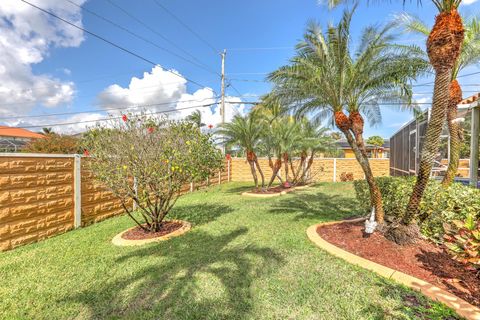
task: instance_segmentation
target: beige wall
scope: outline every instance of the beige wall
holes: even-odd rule
[[[312,166],[311,173],[313,182],[317,182],[340,181],[341,173],[352,173],[354,179],[364,179],[364,175],[362,170],[358,163],[355,159],[337,158],[338,159],[324,158],[315,158]],[[231,181],[252,181],[251,169],[245,158],[233,158],[232,160]],[[389,159],[370,159],[370,165],[375,176],[389,176]],[[268,160],[264,158],[258,160],[260,165],[260,166],[264,173],[267,180],[270,178],[272,172],[268,164]],[[284,175],[283,167],[282,169],[282,175]]]
[[[74,168],[74,158],[70,156],[60,156],[46,155],[41,157],[27,154],[7,156],[0,154],[0,251],[11,249],[21,245],[38,241],[67,231],[74,228],[75,205]],[[80,197],[81,225],[85,226],[124,213],[123,207],[120,201],[94,179],[93,174],[86,169],[86,158],[81,159],[81,192]],[[211,185],[228,182],[228,168],[222,172],[211,176],[208,182],[198,183],[193,186],[194,190]],[[186,184],[181,193],[188,193],[192,187]]]
[[[24,158],[0,157],[0,251],[9,249],[23,244],[37,241],[66,231],[73,228],[74,217],[73,188],[73,158]]]

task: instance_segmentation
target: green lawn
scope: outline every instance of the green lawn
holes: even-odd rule
[[[38,243],[0,254],[0,319],[243,319],[456,319],[446,307],[432,302],[413,292],[362,269],[348,264],[322,251],[307,239],[305,229],[312,224],[359,214],[352,185],[347,183],[325,184],[277,198],[263,199],[240,197],[239,193],[246,188],[246,184],[232,183],[187,195],[180,199],[171,216],[191,221],[195,227],[183,236],[159,243],[138,247],[115,247],[110,243],[111,237],[134,224],[128,217],[118,217]]]

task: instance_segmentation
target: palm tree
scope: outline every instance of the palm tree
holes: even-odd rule
[[[205,125],[202,121],[202,115],[200,111],[201,110],[196,110],[186,117],[186,120],[192,122],[199,128],[204,127]]]
[[[443,186],[449,186],[453,181],[457,171],[459,163],[461,146],[463,134],[461,125],[455,120],[457,117],[457,106],[462,99],[462,90],[457,80],[459,72],[468,67],[477,64],[480,60],[480,22],[476,16],[464,19],[465,34],[459,57],[453,66],[450,82],[449,91],[449,99],[446,118],[447,117],[450,139],[450,151],[448,168],[442,182]],[[407,32],[419,34],[423,36],[428,37],[430,29],[426,24],[417,17],[406,14],[401,14],[398,19],[404,26]],[[425,58],[427,61],[427,54],[425,53]]]
[[[42,128],[42,133],[46,135],[48,135],[54,133],[52,128],[50,127],[46,127]]]
[[[391,33],[392,24],[382,28],[370,27],[363,31],[357,51],[350,53],[351,45],[350,27],[353,11],[345,11],[341,20],[336,26],[330,25],[324,34],[318,24],[310,24],[302,42],[297,45],[296,55],[291,59],[291,63],[270,74],[269,79],[275,83],[274,94],[286,104],[290,105],[299,115],[313,113],[314,120],[319,121],[332,116],[331,120],[345,136],[363,170],[370,189],[371,203],[375,209],[377,222],[383,222],[382,197],[371,170],[363,138],[364,116],[372,126],[382,121],[379,103],[391,102],[395,104],[408,103],[411,97],[411,89],[407,82],[420,72],[421,67],[416,57],[412,57],[408,51],[392,47],[391,42],[395,39]]]
[[[225,137],[225,144],[235,144],[243,148],[247,156],[247,161],[250,165],[252,176],[254,180],[255,186],[258,190],[258,179],[256,171],[258,171],[261,177],[261,184],[262,190],[265,186],[265,181],[263,172],[259,164],[256,150],[258,149],[263,128],[255,112],[251,112],[245,116],[235,115],[231,122],[223,124],[217,132],[221,136]]]

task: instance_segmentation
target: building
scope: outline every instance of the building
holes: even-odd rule
[[[384,139],[384,144],[380,147],[370,144],[366,144],[366,150],[369,158],[389,158],[390,148],[390,139]],[[346,139],[341,139],[337,141],[338,148],[344,152],[344,158],[356,158],[353,151]]]
[[[30,131],[25,129],[5,126],[0,126],[0,152],[17,152],[21,150],[27,143],[34,139],[44,138],[45,136],[41,134]]]

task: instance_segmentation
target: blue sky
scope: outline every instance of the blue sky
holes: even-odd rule
[[[215,101],[220,89],[220,56],[172,17],[152,0],[137,1],[119,0],[71,0],[89,10],[145,38],[156,45],[140,40],[64,0],[29,0],[30,2],[68,19],[168,69],[174,69],[187,78],[213,89],[214,93],[160,70],[143,81],[144,73],[153,71],[151,65],[46,15],[18,0],[3,0],[0,6],[0,32],[7,35],[0,36],[0,47],[7,52],[17,52],[9,58],[0,58],[0,90],[0,118],[18,116],[10,119],[0,119],[0,123],[23,126],[99,119],[105,116],[104,107],[165,103],[154,108],[158,111]],[[270,87],[264,80],[265,74],[286,63],[293,53],[293,46],[300,39],[309,20],[315,20],[323,25],[338,20],[344,7],[332,10],[314,0],[210,1],[188,1],[156,0],[186,24],[218,51],[227,49],[226,70],[229,85],[227,93],[233,103],[229,105],[231,110],[245,111],[247,107],[236,102],[257,100],[255,95],[266,93]],[[414,1],[403,5],[401,1],[390,3],[361,4],[357,10],[352,25],[354,40],[366,25],[387,23],[396,13],[406,11],[417,15],[432,25],[436,10],[430,1],[424,1],[421,7]],[[377,134],[388,137],[411,117],[410,113],[397,111],[384,107],[383,124],[375,128],[367,128],[366,136]],[[415,88],[419,101],[428,103],[433,86]],[[48,117],[24,118],[20,116],[78,112],[88,110],[98,110],[92,113]],[[480,1],[461,6],[462,13],[473,14],[480,10]],[[216,123],[219,119],[217,107],[213,107],[204,114],[208,122]],[[156,47],[162,47],[189,60],[200,62],[208,71]],[[417,36],[402,36],[401,42],[423,44]],[[79,124],[56,129],[65,132],[81,130],[85,125]],[[463,77],[460,83],[467,84],[480,83],[477,76]],[[140,78],[134,85],[128,87],[133,77]],[[467,87],[465,91],[480,89],[476,87]],[[419,79],[418,83],[427,82],[431,79]],[[29,90],[32,86],[37,88],[32,94]],[[478,69],[472,68],[463,73],[468,73]],[[469,96],[473,92],[465,92],[464,97]],[[192,110],[180,112],[184,116]],[[48,86],[56,89],[44,90]]]

